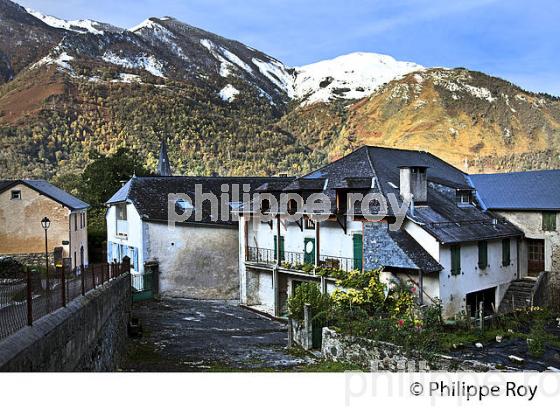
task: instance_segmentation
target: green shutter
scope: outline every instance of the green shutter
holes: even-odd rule
[[[510,256],[510,240],[509,238],[507,239],[503,239],[502,242],[502,266],[509,266],[511,261]]]
[[[480,269],[484,269],[488,266],[487,245],[487,241],[479,241],[478,244],[478,266]]]
[[[284,244],[284,239],[286,239],[282,236],[280,236],[280,261],[282,261],[285,259]],[[278,245],[277,237],[278,236],[274,235],[274,251],[273,260],[276,260],[277,256],[277,249],[278,251],[277,243]]]
[[[362,234],[354,234],[353,237],[353,250],[354,268],[361,271],[363,266],[362,267],[363,253],[363,239]]]
[[[454,245],[450,247],[451,253],[451,274],[454,275],[460,275],[461,273],[461,259],[460,246],[458,245]]]
[[[555,231],[556,229],[556,213],[554,212],[543,212],[542,215],[542,229],[545,231]]]

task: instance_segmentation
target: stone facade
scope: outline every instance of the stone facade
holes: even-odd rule
[[[438,370],[451,371],[473,371],[482,372],[496,369],[493,366],[475,361],[462,360],[438,354],[432,354],[417,352],[407,352],[401,347],[390,343],[357,337],[341,335],[325,326],[322,336],[322,354],[325,359],[352,363],[361,367],[365,370],[380,371],[434,371]]]
[[[12,258],[26,266],[37,266],[37,267],[45,265],[45,252],[41,253],[33,253],[11,254],[3,254],[2,257],[7,257]],[[52,268],[54,265],[54,254],[52,251],[48,256],[49,264]]]
[[[33,371],[115,371],[124,357],[128,322],[131,306],[131,295],[130,274],[125,274],[82,296],[75,299],[66,306],[34,322],[33,326],[24,328],[0,342],[0,372],[20,371],[28,372]]]

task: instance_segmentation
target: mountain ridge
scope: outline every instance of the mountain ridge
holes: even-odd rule
[[[376,53],[352,53],[300,67],[288,67],[280,61],[256,49],[168,17],[152,17],[127,30],[92,20],[63,20],[26,10],[7,0],[0,0],[0,119],[0,175],[46,177],[79,172],[97,155],[115,152],[121,146],[132,147],[150,170],[155,168],[154,154],[163,135],[168,138],[171,158],[179,174],[269,174],[278,172],[301,173],[337,157],[362,144],[427,149],[463,169],[506,170],[506,162],[512,160],[520,169],[560,166],[558,99],[544,94],[529,93],[506,81],[464,69],[429,68]]]

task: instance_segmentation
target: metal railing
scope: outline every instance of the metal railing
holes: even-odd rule
[[[362,270],[362,260],[353,258],[329,256],[330,255],[320,255],[318,267],[348,272],[355,269]],[[275,264],[277,258],[274,250],[270,249],[253,247],[248,247],[246,255],[246,261],[267,264]],[[286,266],[290,266],[295,269],[305,264],[311,265],[315,266],[315,261],[306,261],[306,255],[302,252],[291,252],[285,251],[280,254],[281,264]]]
[[[344,257],[333,256],[325,255],[319,255],[319,267],[324,268],[336,270],[341,270],[347,272],[357,269],[358,270],[362,270],[362,260],[360,259]]]
[[[6,337],[26,326],[30,326],[38,319],[60,308],[65,307],[71,301],[85,294],[99,286],[129,271],[129,262],[123,260],[123,263],[99,264],[92,264],[86,267],[78,267],[68,271],[62,267],[54,268],[48,275],[27,269],[14,279],[1,279],[0,284],[0,340]]]

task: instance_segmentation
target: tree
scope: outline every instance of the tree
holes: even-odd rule
[[[82,175],[82,184],[80,190],[80,197],[94,207],[101,207],[113,194],[119,190],[123,183],[130,179],[133,175],[142,176],[149,174],[137,158],[137,155],[125,148],[119,148],[116,153],[110,156],[100,156],[87,166]]]

